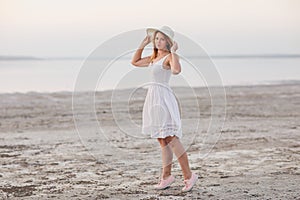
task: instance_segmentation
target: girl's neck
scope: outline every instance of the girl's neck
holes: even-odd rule
[[[158,50],[157,55],[157,57],[159,57],[167,55],[169,52],[166,50]]]

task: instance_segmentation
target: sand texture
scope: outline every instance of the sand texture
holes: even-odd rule
[[[0,199],[141,199],[145,200],[164,199],[300,199],[300,84],[284,84],[278,85],[226,87],[226,107],[223,106],[222,94],[214,96],[216,112],[212,117],[221,123],[226,110],[226,117],[220,135],[212,130],[211,135],[207,134],[212,115],[212,104],[206,89],[197,87],[194,94],[183,88],[173,88],[180,102],[183,127],[183,143],[187,148],[191,169],[201,177],[190,193],[182,193],[183,179],[178,162],[174,158],[173,173],[177,181],[168,189],[161,191],[154,190],[153,185],[157,183],[161,172],[161,158],[159,144],[155,139],[139,137],[139,129],[128,123],[128,113],[131,122],[140,125],[145,90],[139,90],[130,99],[126,98],[126,90],[120,91],[115,99],[116,109],[112,111],[111,92],[97,92],[94,115],[90,113],[88,94],[77,94],[76,115],[77,122],[75,127],[72,108],[72,93],[65,92],[57,93],[26,93],[0,94]],[[196,122],[200,125],[195,132]],[[199,104],[195,107],[195,98]],[[97,122],[100,127],[94,127]],[[203,137],[209,138],[204,142]]]

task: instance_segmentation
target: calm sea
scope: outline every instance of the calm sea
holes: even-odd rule
[[[122,58],[107,65],[107,61],[99,60],[90,61],[88,64],[82,59],[21,60],[0,60],[0,93],[25,92],[33,91],[40,92],[69,91],[73,91],[76,81],[78,85],[83,85],[82,80],[78,81],[77,77],[82,75],[84,70],[90,71],[91,77],[95,83],[93,87],[97,90],[118,89],[134,87],[141,87],[147,83],[150,79],[149,68],[137,68],[132,66],[129,59]],[[224,58],[213,58],[212,61],[197,59],[182,60],[182,73],[176,76],[172,76],[170,83],[171,86],[198,86],[213,85],[217,86],[226,85],[241,85],[268,84],[277,83],[283,81],[300,81],[300,57],[272,57],[228,58]],[[86,79],[90,79],[87,74]]]

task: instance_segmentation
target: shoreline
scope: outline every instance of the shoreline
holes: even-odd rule
[[[241,88],[246,87],[244,88],[251,87],[271,86],[290,85],[300,85],[300,80],[274,80],[272,81],[264,81],[256,83],[240,84],[225,85],[221,86],[217,85],[209,86],[209,88]],[[69,93],[74,93],[74,91],[71,91],[64,90],[60,91],[30,91],[22,92],[18,91],[10,92],[0,92],[0,95],[4,95],[23,94],[49,94],[58,93],[56,94],[64,93],[68,94]],[[208,88],[205,86],[190,87],[182,86],[172,86],[171,84],[171,88],[188,88],[197,89]],[[97,90],[96,93],[107,92],[111,92],[115,90],[113,89],[108,89],[106,90]],[[90,92],[94,93],[96,91],[79,91],[79,93],[90,93]],[[135,89],[131,87],[130,88],[118,89],[116,90],[123,90],[125,90],[123,91]]]

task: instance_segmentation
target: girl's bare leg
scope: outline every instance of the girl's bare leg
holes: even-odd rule
[[[185,180],[190,179],[192,174],[190,169],[187,155],[185,150],[179,139],[175,136],[171,137],[166,138],[166,141],[171,148],[173,152],[176,156],[178,160],[182,170],[183,174]]]
[[[172,162],[173,158],[173,153],[171,147],[167,144],[166,140],[162,138],[158,138],[158,140],[160,143],[161,148],[162,152],[162,163],[163,167],[162,178],[165,179],[171,175]]]

